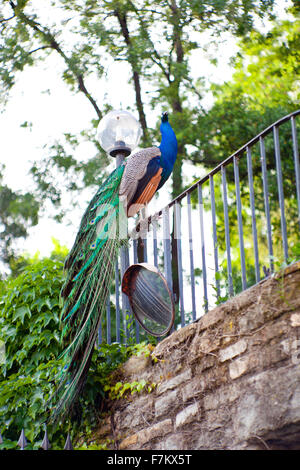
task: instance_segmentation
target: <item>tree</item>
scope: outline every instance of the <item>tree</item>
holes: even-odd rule
[[[300,28],[299,12],[289,19],[282,21],[274,21],[270,30],[266,33],[255,30],[240,42],[240,49],[233,61],[234,69],[232,80],[220,85],[210,85],[215,97],[212,107],[198,119],[197,127],[201,152],[201,164],[210,170],[274,122],[299,108],[300,100],[299,75]],[[290,123],[280,127],[280,142],[286,204],[286,214],[291,257],[299,258],[299,245],[295,244],[299,231],[295,190],[295,174]],[[273,137],[272,133],[265,141],[273,235],[275,243],[275,258],[280,263],[284,260],[281,251],[281,236]],[[252,149],[255,197],[258,229],[260,233],[260,252],[268,265],[267,241],[265,232],[264,201],[261,189],[261,168],[259,146]],[[249,194],[246,155],[239,162],[243,208],[249,207]],[[221,251],[225,251],[224,225],[221,193],[216,183],[217,204],[219,204],[218,239]],[[245,210],[243,216],[245,243],[250,249],[247,259],[252,260],[251,229],[251,219]],[[232,247],[238,247],[235,202],[230,207],[230,223],[236,230],[232,229]],[[229,198],[235,201],[235,188],[232,168],[228,167],[227,175],[229,187]],[[239,250],[235,249],[234,255],[236,262],[236,270],[239,265]],[[191,158],[196,165],[199,161],[199,154],[195,153]]]
[[[158,88],[151,98],[150,103],[152,107],[170,107],[179,141],[179,157],[173,174],[173,197],[182,190],[181,166],[183,158],[187,156],[185,148],[187,143],[193,143],[194,133],[190,132],[196,117],[199,113],[199,99],[201,95],[190,77],[189,58],[191,51],[201,47],[202,33],[208,31],[214,38],[226,30],[237,36],[246,35],[253,27],[253,23],[256,17],[262,17],[271,10],[275,0],[241,2],[237,0],[195,2],[191,0],[147,1],[134,2],[127,0],[109,0],[100,2],[93,0],[52,1],[51,10],[63,16],[62,23],[75,40],[73,47],[64,39],[64,32],[58,21],[44,24],[39,20],[37,7],[27,0],[6,1],[6,6],[10,5],[11,15],[1,19],[4,41],[1,60],[3,64],[0,75],[3,86],[3,92],[7,94],[14,84],[16,73],[40,60],[45,60],[51,51],[59,55],[66,67],[62,77],[69,85],[85,95],[93,107],[98,119],[103,115],[104,108],[103,104],[98,104],[87,88],[85,81],[90,74],[95,74],[101,78],[104,72],[104,57],[107,52],[114,60],[127,60],[132,70],[133,84],[136,95],[136,105],[144,132],[144,137],[147,141],[147,128],[145,108],[142,98],[142,87]]]
[[[299,29],[300,23],[299,14],[288,20],[275,22],[269,32],[263,33],[257,30],[253,31],[239,43],[240,49],[237,55],[232,61],[234,68],[232,80],[220,85],[211,84],[211,90],[214,95],[214,102],[208,112],[199,116],[197,127],[202,156],[202,163],[209,168],[216,165],[273,122],[287,114],[299,108],[300,98],[299,78],[300,72],[299,62],[300,58],[300,38]],[[193,154],[193,161],[197,164],[197,155]]]
[[[105,60],[127,61],[132,73],[132,82],[136,99],[135,107],[138,112],[143,131],[143,144],[153,143],[158,136],[158,129],[149,129],[146,119],[146,109],[169,109],[172,123],[178,138],[178,156],[172,177],[172,198],[183,190],[182,175],[183,160],[190,157],[187,145],[192,144],[199,148],[196,126],[201,108],[202,93],[201,77],[193,81],[190,71],[190,58],[192,51],[203,48],[202,41],[218,41],[224,31],[239,37],[247,34],[252,30],[255,19],[270,14],[275,0],[256,1],[220,0],[196,2],[192,0],[137,1],[123,0],[104,0],[100,2],[95,0],[52,0],[50,12],[54,14],[51,19],[43,17],[37,3],[26,0],[5,0],[5,12],[1,18],[2,38],[0,78],[4,99],[8,99],[17,75],[26,67],[47,59],[50,53],[56,54],[65,66],[61,79],[73,89],[84,95],[96,114],[91,126],[93,130],[102,116],[109,108],[109,103],[98,103],[87,85],[87,79],[91,75],[101,78],[105,73]],[[58,142],[50,146],[52,153],[50,161],[34,165],[32,172],[39,189],[39,196],[42,201],[49,198],[59,207],[61,195],[52,181],[56,179],[56,172],[60,171],[69,180],[68,187],[78,192],[78,174],[83,172],[83,181],[92,185],[99,181],[95,173],[102,179],[106,173],[106,157],[95,141],[96,152],[101,158],[91,160],[91,165],[76,162],[66,148],[77,144],[78,136],[67,135],[64,143]],[[92,178],[87,178],[91,166],[95,170]],[[176,245],[173,241],[173,259],[176,260]],[[91,135],[90,131],[83,131],[83,135]]]
[[[0,258],[4,264],[12,266],[16,256],[14,246],[14,241],[21,238],[26,238],[28,234],[28,229],[38,223],[38,215],[40,204],[36,197],[32,194],[28,192],[22,193],[19,191],[14,191],[3,183],[3,178],[0,172],[0,175],[0,252]],[[5,169],[2,166],[2,171]]]

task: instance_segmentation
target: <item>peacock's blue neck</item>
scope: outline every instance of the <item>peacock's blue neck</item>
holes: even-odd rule
[[[166,180],[170,175],[173,169],[174,164],[176,160],[177,154],[177,140],[174,132],[169,122],[162,122],[160,126],[161,136],[162,136],[161,143],[159,146],[161,153],[161,162],[163,169],[162,179]]]

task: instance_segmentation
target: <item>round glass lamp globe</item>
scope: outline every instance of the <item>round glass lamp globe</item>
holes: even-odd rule
[[[142,132],[141,126],[132,114],[127,111],[117,110],[113,110],[103,117],[99,123],[97,131],[97,138],[102,148],[110,155],[115,156],[119,153],[122,153],[128,155],[136,148],[139,142]]]

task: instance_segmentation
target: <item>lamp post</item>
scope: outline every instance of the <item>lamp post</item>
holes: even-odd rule
[[[99,123],[97,131],[97,138],[101,146],[108,154],[116,159],[116,167],[120,166],[126,158],[137,146],[142,134],[142,130],[138,121],[128,111],[118,110],[113,110],[104,116]],[[121,265],[121,280],[129,264],[129,255],[127,247],[121,247],[120,257]],[[128,297],[122,292],[122,308],[126,331],[127,341],[129,338],[129,331],[127,330],[126,311],[130,312]],[[120,341],[120,333],[117,327],[117,341]],[[117,325],[119,321],[117,317]]]

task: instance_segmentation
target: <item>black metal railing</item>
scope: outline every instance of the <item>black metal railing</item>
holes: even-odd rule
[[[253,285],[274,272],[276,267],[300,258],[300,176],[298,142],[296,121],[300,113],[299,109],[277,121],[240,148],[206,175],[198,180],[151,217],[144,218],[139,224],[137,230],[142,240],[143,258],[139,262],[147,262],[158,267],[166,277],[169,287],[173,291],[177,309],[176,328],[181,327],[198,318],[209,309]],[[143,333],[129,314],[128,300],[120,291],[122,274],[117,263],[114,291],[107,305],[107,314],[99,331],[99,341],[128,341],[131,337],[138,342],[143,338]],[[134,238],[131,242],[126,265],[138,262],[138,240]]]

